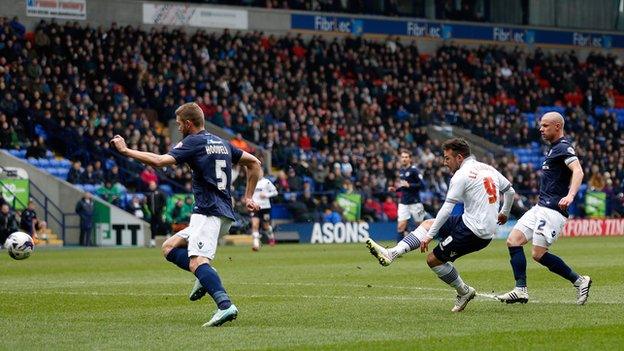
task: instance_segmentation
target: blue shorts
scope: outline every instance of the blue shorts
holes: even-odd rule
[[[450,216],[445,223],[440,229],[437,236],[439,243],[434,249],[433,253],[437,259],[443,262],[452,262],[464,255],[481,250],[487,246],[491,241],[491,239],[483,239],[475,235],[464,223],[461,214],[457,216]]]

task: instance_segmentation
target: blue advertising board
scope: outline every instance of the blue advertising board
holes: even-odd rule
[[[376,222],[370,223],[362,221],[363,222],[331,223],[295,223],[279,225],[275,231],[282,231],[297,232],[299,235],[299,243],[325,244],[338,243],[362,243],[371,238],[376,241],[391,241],[395,240],[397,235],[396,228],[396,222]],[[515,224],[516,220],[511,220],[499,228],[496,238],[505,239]]]
[[[624,35],[576,31],[552,30],[539,28],[450,23],[410,19],[382,19],[302,14],[291,14],[291,29],[321,32],[329,32],[356,35],[372,34],[383,35],[394,35],[441,40],[472,40],[519,44],[524,45],[553,45],[585,47],[608,49],[615,48],[624,49]]]

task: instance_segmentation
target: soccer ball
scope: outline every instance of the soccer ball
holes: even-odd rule
[[[28,258],[34,250],[34,243],[30,235],[23,232],[14,232],[6,240],[4,245],[7,249],[8,253],[13,259],[18,260],[22,260]]]

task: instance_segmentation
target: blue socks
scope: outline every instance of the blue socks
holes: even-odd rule
[[[526,287],[526,270],[527,264],[522,245],[513,247],[508,247],[509,252],[510,256],[510,261],[516,283],[515,286],[518,287]]]
[[[190,271],[189,265],[190,263],[190,259],[188,256],[188,251],[186,248],[182,248],[176,247],[171,250],[166,257],[167,260],[175,264],[180,268],[187,271]]]
[[[548,252],[546,252],[538,262],[548,268],[551,272],[555,273],[568,280],[574,284],[579,277],[579,275],[575,272],[559,257]]]
[[[195,271],[195,275],[211,297],[212,297],[215,302],[220,310],[228,309],[232,304],[230,299],[222,285],[221,281],[217,273],[209,264],[206,263],[199,266]]]
[[[199,280],[202,285],[213,299],[221,310],[229,308],[232,304],[229,297],[226,292],[216,271],[208,264],[201,264],[196,270],[194,274]],[[188,256],[188,250],[185,248],[173,248],[166,257],[167,260],[175,264],[182,269],[189,271],[190,258]]]

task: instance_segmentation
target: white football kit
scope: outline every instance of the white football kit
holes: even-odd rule
[[[451,179],[445,202],[453,204],[464,203],[463,222],[475,235],[482,239],[491,239],[496,235],[501,193],[506,193],[511,187],[511,183],[499,172],[491,166],[477,161],[473,156],[466,158],[460,167],[455,173]],[[444,223],[436,220],[429,231],[428,236],[433,237]],[[508,214],[512,201],[509,202],[503,212]]]
[[[271,205],[270,198],[278,195],[278,192],[274,184],[267,178],[263,177],[263,178],[259,180],[257,184],[253,195],[252,200],[259,205],[261,210],[266,209],[270,209]],[[262,198],[261,195],[265,195]]]

